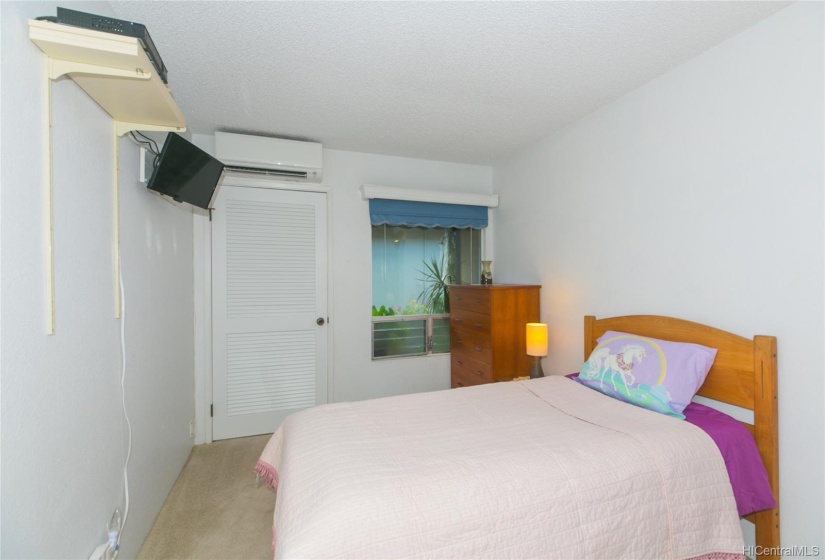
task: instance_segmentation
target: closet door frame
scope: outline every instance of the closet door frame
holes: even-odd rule
[[[213,372],[212,367],[212,230],[208,212],[197,208],[193,212],[194,245],[195,365],[194,393],[195,397],[195,444],[209,443],[213,442],[212,423],[210,411],[213,400],[212,379]],[[330,322],[335,320],[331,311],[334,307],[333,296],[333,256],[334,250],[332,228],[333,191],[332,187],[315,184],[280,181],[275,179],[255,177],[244,174],[226,173],[220,185],[325,193],[327,214],[327,303]],[[333,402],[333,329],[327,327],[327,402]]]

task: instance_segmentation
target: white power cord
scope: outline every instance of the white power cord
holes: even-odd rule
[[[124,513],[121,519],[120,508],[116,509],[107,527],[108,540],[96,548],[89,560],[113,560],[117,558],[120,548],[120,540],[128,517],[129,505],[128,465],[131,456],[132,442],[132,430],[126,407],[125,391],[126,358],[125,335],[125,325],[126,309],[122,273],[119,269],[119,286],[121,306],[121,326],[120,333],[122,364],[121,373],[121,401],[123,413],[127,426],[128,435],[127,454],[123,470],[125,502],[124,507]]]
[[[122,269],[119,272],[119,284],[121,304],[121,348],[122,360],[121,383],[121,393],[122,407],[128,430],[128,435],[127,454],[124,466],[124,485],[125,501],[123,518],[118,531],[116,543],[117,543],[113,558],[116,558],[119,551],[120,539],[127,521],[129,509],[128,465],[130,460],[132,448],[132,430],[126,407],[125,391],[126,361],[125,331],[126,303],[124,292]]]

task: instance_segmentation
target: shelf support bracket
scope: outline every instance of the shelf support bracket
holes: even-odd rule
[[[139,69],[132,70],[104,67],[83,63],[49,58],[49,78],[55,80],[63,76],[76,73],[80,74],[97,75],[113,77],[119,77],[143,80],[150,80],[152,75]]]
[[[43,141],[43,177],[45,206],[44,211],[45,268],[46,284],[45,289],[46,335],[55,335],[54,254],[53,199],[53,172],[52,149],[52,103],[51,96],[52,92],[51,79],[47,78],[43,80],[42,101],[44,109],[44,114],[42,135]],[[49,58],[44,56],[43,69],[50,70]]]
[[[116,132],[117,136],[122,136],[132,131],[148,131],[171,132],[182,132],[186,131],[186,127],[180,127],[135,123],[116,121]]]
[[[121,255],[120,232],[120,196],[119,185],[120,137],[115,133],[113,144],[113,185],[114,183],[113,196],[114,202],[113,215],[114,219],[113,230],[114,241],[113,245],[114,253],[113,257],[114,275],[114,315],[116,319],[121,319],[122,315],[122,304],[120,287],[121,283]],[[113,129],[117,130],[117,121],[114,121]]]

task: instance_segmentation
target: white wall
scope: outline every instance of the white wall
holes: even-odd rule
[[[86,558],[105,538],[105,526],[115,507],[123,508],[123,466],[126,437],[120,402],[120,322],[114,317],[113,243],[113,127],[111,119],[68,78],[53,83],[54,145],[54,207],[56,334],[45,335],[44,208],[41,87],[44,79],[41,52],[28,39],[27,18],[55,14],[56,2],[1,2],[2,28],[2,330],[2,517],[0,555],[4,558]],[[137,148],[128,140],[120,139],[121,244],[126,301],[127,404],[134,430],[134,446],[129,471],[131,506],[122,544],[122,558],[134,557],[192,447],[187,428],[193,413],[193,325],[192,214],[149,194],[137,181]],[[73,3],[74,9],[110,15],[108,3]]]
[[[549,324],[551,345],[544,371],[561,374],[577,371],[583,360],[582,315],[658,314],[685,318],[747,336],[766,334],[778,336],[782,544],[825,546],[825,516],[823,423],[823,182],[823,3],[797,3],[524,151],[494,170],[494,192],[501,193],[501,207],[496,213],[497,280],[542,283],[542,319]]]

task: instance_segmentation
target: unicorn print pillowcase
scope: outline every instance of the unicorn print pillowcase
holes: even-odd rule
[[[672,342],[620,332],[608,331],[598,339],[598,343],[576,378],[578,382],[609,396],[653,411],[684,419],[683,411],[701,386],[714,361],[717,350],[697,344]]]

